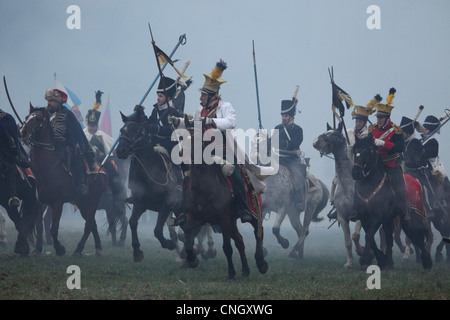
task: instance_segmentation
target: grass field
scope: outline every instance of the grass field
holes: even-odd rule
[[[367,289],[367,280],[372,275],[360,270],[356,253],[354,268],[349,270],[343,268],[346,258],[342,230],[336,225],[327,230],[328,222],[323,222],[311,228],[305,247],[305,256],[303,260],[288,258],[289,249],[282,249],[274,240],[269,222],[265,223],[265,246],[268,252],[269,271],[263,275],[258,272],[254,258],[254,238],[247,225],[239,225],[244,235],[251,272],[249,278],[243,278],[240,273],[240,262],[236,248],[233,255],[237,274],[236,280],[227,281],[227,268],[220,235],[215,233],[217,255],[215,259],[201,261],[198,268],[185,270],[174,251],[162,249],[153,234],[153,221],[142,222],[139,227],[144,260],[139,263],[133,262],[131,243],[129,232],[124,247],[112,247],[110,238],[106,234],[106,228],[102,218],[98,219],[103,245],[103,256],[95,257],[92,236],[88,240],[83,257],[75,257],[71,255],[81,235],[81,219],[65,219],[61,224],[60,239],[67,249],[66,256],[56,257],[52,246],[45,246],[45,253],[38,256],[22,257],[12,254],[16,233],[8,220],[8,247],[0,249],[0,300],[112,300],[248,300],[403,300],[447,300],[450,296],[450,265],[445,263],[435,264],[431,271],[424,271],[420,264],[416,264],[414,254],[410,261],[403,262],[398,247],[394,247],[395,270],[381,272],[381,289]],[[67,268],[73,264],[80,268],[81,289],[69,289],[66,282],[73,273],[67,273]],[[293,244],[296,237],[290,226],[283,229],[283,233]]]

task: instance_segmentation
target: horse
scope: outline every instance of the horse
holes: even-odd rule
[[[8,206],[9,196],[9,183],[4,173],[3,164],[0,159],[0,205],[6,210],[7,214],[12,221],[18,233],[17,239],[14,248],[14,253],[24,256],[30,255],[30,250],[29,241],[34,241],[33,237],[34,233],[34,227],[36,218],[40,213],[40,206],[36,198],[36,182],[33,173],[29,170],[15,165],[15,176],[17,188],[17,195],[21,200],[20,208],[12,208]]]
[[[385,171],[384,165],[378,152],[371,135],[364,138],[357,139],[353,147],[354,163],[352,170],[352,176],[355,181],[355,208],[360,218],[365,234],[366,245],[360,260],[361,269],[365,269],[371,262],[373,253],[381,270],[393,268],[392,250],[393,242],[393,229],[394,219],[402,214],[394,191]],[[403,230],[414,246],[417,254],[421,256],[423,269],[431,269],[432,265],[431,257],[425,242],[430,231],[423,202],[421,186],[419,182],[411,176],[404,174],[405,184],[405,192],[407,200],[408,212],[405,212],[406,218],[400,217]],[[378,248],[374,238],[375,234],[382,225],[384,231],[387,251],[383,252]]]
[[[363,249],[359,241],[361,228],[361,222],[357,219],[352,235],[350,235],[350,217],[353,212],[354,196],[354,182],[351,173],[353,165],[353,161],[349,156],[347,144],[346,140],[342,133],[342,125],[339,125],[337,129],[332,129],[327,123],[327,131],[315,138],[312,146],[322,154],[326,155],[333,154],[335,163],[335,168],[336,176],[338,181],[334,199],[334,208],[336,209],[337,219],[341,226],[344,234],[344,240],[347,253],[347,260],[343,268],[351,268],[353,264],[352,239],[355,245],[355,250],[358,255],[362,255]]]
[[[164,237],[163,230],[165,223],[172,211],[177,217],[181,212],[181,202],[182,196],[181,187],[179,187],[175,178],[170,176],[173,174],[173,169],[169,168],[169,160],[166,162],[164,153],[157,151],[152,143],[151,136],[146,133],[143,123],[146,119],[145,115],[141,109],[130,116],[126,116],[121,112],[122,120],[124,124],[120,131],[121,135],[117,147],[117,155],[119,159],[125,159],[131,157],[129,172],[129,186],[133,206],[131,215],[129,219],[129,223],[132,239],[133,257],[135,262],[139,262],[143,260],[144,256],[143,251],[141,250],[137,231],[138,221],[141,216],[147,209],[158,213],[157,222],[154,229],[154,235],[159,240],[162,247],[169,250],[175,250],[175,245],[171,240]]]
[[[197,127],[187,129],[186,145],[191,144],[187,149],[195,152],[190,152],[190,168],[184,191],[183,204],[186,220],[181,226],[186,236],[185,249],[186,253],[185,268],[196,268],[200,263],[194,252],[194,239],[202,226],[208,223],[221,232],[223,241],[223,250],[227,259],[228,271],[228,279],[234,279],[236,274],[232,257],[233,249],[231,245],[232,238],[240,255],[243,277],[248,277],[250,272],[245,250],[243,238],[238,229],[237,223],[238,215],[234,198],[234,194],[231,187],[231,182],[224,172],[224,165],[227,169],[240,170],[247,170],[239,165],[235,166],[229,163],[220,164],[216,163],[206,163],[204,156],[201,161],[194,161],[194,154],[201,150],[203,155],[205,148],[209,148],[213,145],[203,141],[200,146],[195,145],[198,135],[202,135],[202,130]],[[259,214],[257,219],[252,219],[251,224],[253,228],[256,242],[255,259],[259,272],[265,274],[268,269],[268,264],[264,257],[262,216]],[[256,211],[261,208],[259,203],[255,200]],[[215,159],[222,159],[217,154]]]
[[[46,204],[52,209],[52,222],[50,231],[56,255],[63,256],[66,252],[65,248],[58,239],[58,235],[60,220],[64,203],[73,203],[79,208],[81,215],[85,221],[84,232],[72,255],[81,256],[87,239],[92,231],[95,244],[96,252],[97,256],[101,255],[102,248],[95,218],[96,211],[101,197],[107,187],[107,176],[102,172],[87,172],[87,183],[89,190],[89,194],[86,198],[82,198],[77,194],[75,181],[65,162],[61,160],[61,156],[53,141],[53,130],[50,121],[50,115],[46,108],[35,108],[30,104],[30,111],[20,129],[20,133],[23,140],[31,147],[30,154],[31,166],[36,177],[36,183],[38,199],[41,203]]]
[[[443,238],[450,236],[450,191],[447,184],[443,184],[443,178],[439,175],[435,175],[425,166],[421,166],[422,163],[421,158],[423,152],[422,145],[413,139],[406,149],[402,154],[405,165],[405,173],[409,174],[424,184],[422,186],[424,200],[427,199],[426,204],[427,215],[431,229],[431,223]],[[435,262],[441,262],[443,259],[442,251],[445,244],[447,255],[447,262],[450,262],[450,245],[441,240],[436,248],[435,257]],[[433,240],[432,234],[428,240],[428,248],[430,251]],[[441,195],[443,199],[438,199]]]

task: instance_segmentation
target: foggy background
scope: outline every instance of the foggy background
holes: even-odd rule
[[[141,1],[99,0],[95,1],[13,0],[0,0],[0,76],[5,75],[12,100],[23,121],[28,112],[30,102],[35,106],[46,106],[45,91],[56,86],[54,77],[82,100],[81,110],[84,117],[95,101],[95,90],[104,91],[102,113],[109,95],[113,134],[116,139],[122,124],[119,111],[129,115],[145,94],[158,72],[148,28],[150,22],[157,46],[167,54],[171,53],[181,34],[186,34],[187,43],[179,47],[172,59],[179,59],[176,65],[180,69],[186,59],[192,60],[185,74],[193,77],[193,83],[186,93],[185,112],[192,113],[197,108],[205,73],[209,73],[220,58],[229,64],[221,77],[227,81],[220,90],[223,99],[232,103],[236,110],[239,129],[258,129],[258,118],[252,45],[254,39],[262,123],[264,128],[271,129],[281,122],[281,100],[291,99],[295,86],[300,84],[297,123],[303,128],[304,138],[301,148],[310,159],[310,171],[330,188],[334,173],[334,160],[323,157],[312,146],[313,140],[326,130],[326,123],[334,123],[331,108],[331,88],[328,68],[333,66],[335,83],[349,93],[356,105],[366,105],[378,92],[385,100],[391,87],[398,89],[393,104],[392,120],[399,125],[402,116],[413,117],[421,104],[426,108],[419,119],[422,123],[427,115],[441,116],[445,108],[449,108],[450,68],[450,2],[446,0],[408,0],[386,1],[344,0],[298,1],[251,0]],[[441,134],[436,136],[440,143],[440,156],[445,167],[450,168],[449,126],[442,127]],[[66,24],[72,13],[65,12],[70,5],[80,6],[81,29],[70,30]],[[373,13],[366,13],[370,4],[380,7],[380,29],[369,30],[366,23]],[[143,103],[149,116],[155,101],[157,83]],[[12,114],[2,83],[0,87],[0,108]],[[346,111],[345,122],[349,129],[353,124],[351,109]],[[169,65],[164,72],[167,77],[176,78],[176,72]],[[327,228],[330,223],[326,220],[310,227]],[[327,206],[320,215],[325,217],[331,207]]]

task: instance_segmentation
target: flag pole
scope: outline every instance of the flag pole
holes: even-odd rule
[[[255,51],[254,40],[252,40],[253,48],[253,53],[254,71],[255,81],[256,89],[257,103],[258,117],[259,125],[259,129],[263,129],[262,128],[260,105],[259,95],[258,84],[257,73],[256,64]]]
[[[107,154],[102,162],[100,167],[99,170],[100,171],[102,167],[103,167],[107,160],[109,158],[116,147],[119,141],[121,135],[119,132],[119,135],[111,148]],[[176,51],[180,45],[184,45],[186,42],[186,34],[184,34],[180,36],[178,41],[175,47],[172,51],[169,56],[171,58]],[[139,103],[139,105],[143,105],[142,104],[153,87],[160,75],[160,73],[159,72],[151,84],[149,88]],[[164,69],[167,64],[166,62],[162,67],[161,69]]]

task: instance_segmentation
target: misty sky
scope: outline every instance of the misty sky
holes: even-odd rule
[[[258,128],[257,104],[252,51],[252,39],[255,43],[262,124],[268,130],[281,122],[280,110],[281,100],[290,99],[296,84],[300,84],[299,97],[299,111],[295,121],[304,129],[304,141],[301,147],[311,159],[311,172],[330,185],[334,172],[334,161],[321,157],[312,146],[313,139],[326,130],[326,122],[332,124],[330,80],[327,69],[333,65],[335,82],[351,95],[355,104],[366,105],[377,92],[385,99],[391,86],[397,88],[392,119],[398,125],[402,115],[412,118],[421,104],[426,107],[419,121],[431,114],[439,117],[449,105],[450,83],[450,0],[408,0],[384,1],[346,0],[298,1],[251,0],[137,1],[99,0],[95,1],[15,0],[0,0],[0,75],[6,77],[11,97],[22,119],[27,115],[30,101],[35,106],[46,106],[44,91],[55,86],[54,77],[81,98],[83,115],[93,106],[96,89],[104,92],[103,103],[109,94],[115,138],[122,124],[119,111],[129,114],[144,95],[158,72],[148,28],[150,22],[156,44],[169,55],[181,34],[186,34],[187,43],[179,47],[172,59],[179,59],[178,68],[189,58],[191,62],[186,74],[193,77],[193,83],[187,92],[186,113],[193,113],[198,104],[205,73],[209,73],[220,58],[229,64],[222,77],[228,82],[221,86],[222,99],[232,103],[236,110],[240,129]],[[448,171],[450,167],[449,139],[450,124],[437,135],[441,148],[441,158]],[[71,5],[78,5],[81,11],[80,29],[68,29],[66,23],[71,15],[65,11]],[[369,29],[366,23],[372,14],[366,12],[370,4],[380,7],[380,29]],[[155,87],[143,103],[149,116],[156,99]],[[0,90],[0,108],[12,113],[2,83]],[[167,77],[177,78],[174,70],[169,67],[163,72]],[[347,126],[353,126],[349,109],[345,118]]]

